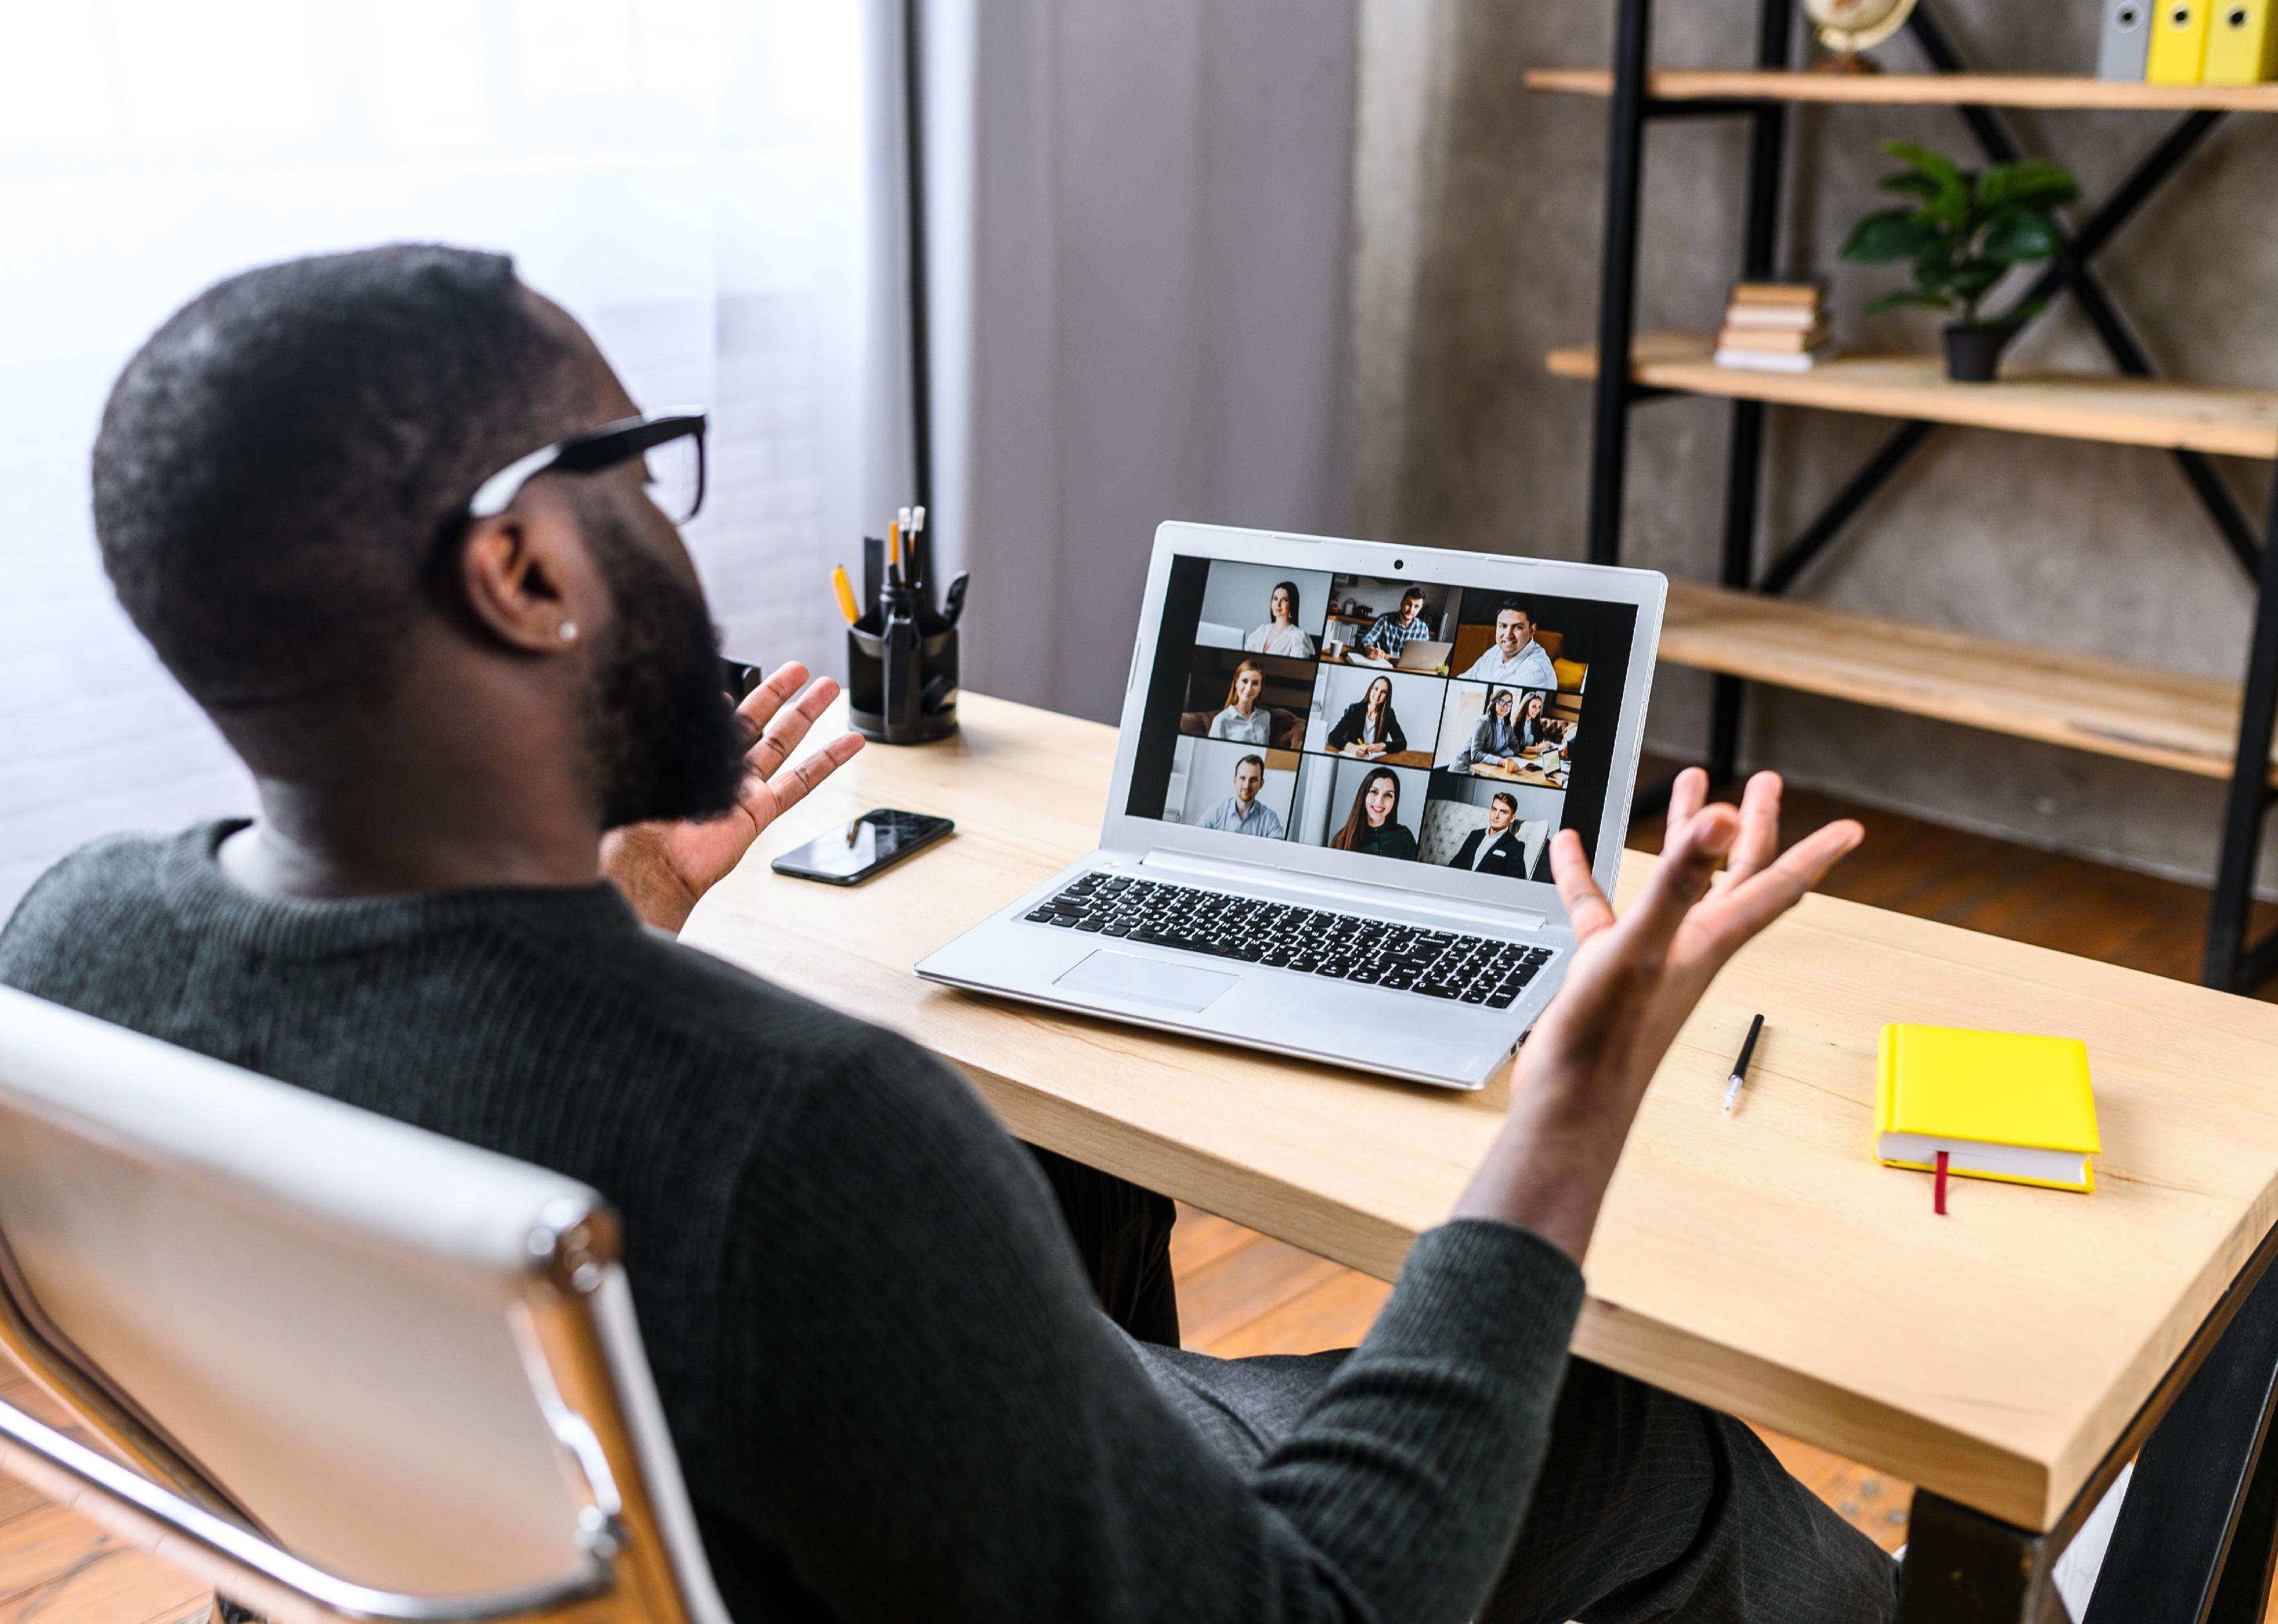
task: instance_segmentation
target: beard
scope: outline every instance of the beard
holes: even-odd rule
[[[754,728],[725,700],[718,663],[718,638],[700,595],[646,547],[620,515],[588,509],[588,530],[615,611],[595,662],[589,747],[605,829],[657,820],[706,820],[723,815],[735,806]]]

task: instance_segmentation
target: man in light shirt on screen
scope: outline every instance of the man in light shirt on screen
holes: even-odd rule
[[[1257,799],[1264,782],[1265,763],[1259,755],[1245,755],[1235,766],[1234,794],[1210,810],[1196,827],[1273,839],[1284,838],[1284,826],[1278,813]]]
[[[1472,679],[1556,691],[1559,686],[1553,661],[1535,639],[1535,623],[1530,610],[1521,599],[1505,599],[1495,619],[1495,641],[1463,675]]]

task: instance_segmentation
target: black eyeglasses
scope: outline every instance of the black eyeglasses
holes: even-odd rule
[[[685,410],[625,419],[531,453],[485,480],[469,504],[466,516],[477,520],[495,516],[509,507],[530,480],[549,471],[585,474],[604,470],[640,456],[645,461],[646,494],[667,519],[677,525],[687,522],[701,508],[706,480],[705,438],[707,419],[702,411]]]

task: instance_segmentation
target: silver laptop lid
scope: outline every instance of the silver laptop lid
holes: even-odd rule
[[[1612,892],[1628,820],[1665,596],[1665,579],[1655,572],[1167,522],[1158,529],[1123,711],[1102,846],[1115,852],[1189,854],[1517,911],[1565,923],[1542,850],[1558,828],[1578,828],[1601,886]],[[1400,669],[1398,643],[1447,642],[1450,656],[1437,674]],[[1452,865],[1472,834],[1504,850],[1487,871]],[[1484,736],[1505,748],[1524,721],[1525,754],[1480,754],[1480,721],[1504,722]],[[1386,650],[1380,664],[1354,652],[1369,641]]]

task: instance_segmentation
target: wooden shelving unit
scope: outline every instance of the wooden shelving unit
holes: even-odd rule
[[[1719,366],[1712,360],[1714,336],[1675,332],[1640,333],[1632,345],[1632,378],[1651,388],[2041,435],[2257,458],[2278,458],[2278,390],[2219,388],[2161,380],[2081,374],[2009,372],[1991,385],[1952,383],[1938,359],[1925,355],[1843,355],[1801,373],[1773,373]],[[1594,346],[1577,346],[1548,352],[1547,370],[1560,377],[1595,378],[1598,368]]]
[[[1732,415],[1716,584],[1673,583],[1662,657],[1715,673],[1707,762],[1720,779],[1736,771],[1745,682],[1772,684],[2228,782],[2205,980],[2236,989],[2278,973],[2278,936],[2250,947],[2245,932],[2267,813],[2274,801],[2273,738],[2278,732],[2278,486],[2257,528],[2209,457],[2278,461],[2278,389],[2215,387],[2162,379],[2093,268],[2093,260],[2225,117],[2278,111],[2278,84],[2164,86],[2068,76],[1970,72],[1936,17],[1937,0],[1919,0],[1906,26],[1935,72],[1849,74],[1793,72],[1793,0],[1761,0],[1754,67],[1656,70],[1651,61],[1651,0],[1617,0],[1613,68],[1536,70],[1524,76],[1532,90],[1603,98],[1608,118],[1606,205],[1596,342],[1548,352],[1551,374],[1594,382],[1588,557],[1619,563],[1629,412],[1672,393],[1725,398]],[[1786,120],[1802,103],[1953,107],[1991,163],[2024,156],[1995,108],[2126,110],[2180,115],[2083,221],[2062,236],[2062,249],[2017,304],[2035,309],[2069,295],[2112,360],[2113,375],[2006,370],[1997,383],[1954,384],[1938,355],[1839,355],[1800,374],[1718,367],[1709,334],[1636,331],[1646,133],[1657,121],[1736,117],[1750,124],[1742,279],[1777,275]],[[1820,609],[1781,598],[1898,469],[1931,435],[1952,426],[2155,448],[2168,453],[2259,594],[2244,681],[2236,684]],[[1790,542],[1757,561],[1766,408],[1772,406],[1880,416],[1895,423],[1884,444]],[[1625,369],[1601,369],[1601,355],[1628,356]]]
[[[1660,645],[1661,659],[1686,667],[2217,779],[2230,776],[2239,721],[2242,690],[2234,683],[2066,651],[2010,643],[1687,582],[1671,581]]]
[[[1968,73],[1834,74],[1785,71],[1663,69],[1646,75],[1646,95],[1660,101],[1751,100],[1821,103],[1981,106],[2076,110],[2278,111],[2278,83],[2238,86],[2149,84],[2070,76]],[[1614,92],[1614,73],[1592,68],[1527,71],[1523,80],[1529,89],[1605,98]]]

